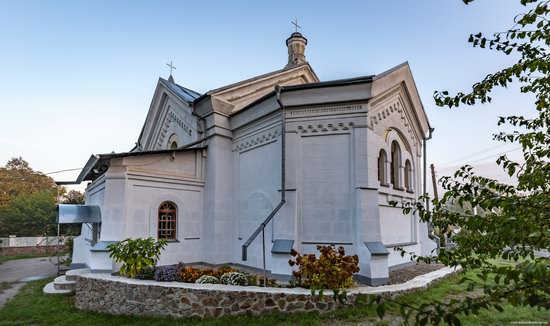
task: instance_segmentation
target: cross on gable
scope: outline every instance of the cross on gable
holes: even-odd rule
[[[165,64],[170,67],[170,77],[172,74],[172,70],[177,68],[173,65],[172,61],[168,64],[169,63]]]

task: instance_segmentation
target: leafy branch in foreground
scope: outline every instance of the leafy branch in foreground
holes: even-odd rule
[[[457,244],[456,248],[442,248],[436,257],[423,257],[400,250],[402,255],[409,254],[413,260],[429,262],[436,261],[452,267],[461,266],[465,271],[478,271],[476,279],[463,279],[468,285],[468,294],[463,300],[437,301],[417,306],[400,303],[398,298],[374,298],[380,317],[384,315],[384,303],[395,303],[401,305],[401,313],[408,324],[412,319],[415,324],[441,323],[460,325],[460,314],[478,313],[482,309],[495,309],[502,312],[501,304],[506,303],[516,306],[529,306],[545,309],[550,309],[550,259],[541,253],[550,247],[550,55],[548,51],[550,46],[549,1],[521,0],[522,5],[532,7],[527,13],[516,16],[514,26],[506,32],[495,33],[492,37],[486,37],[481,33],[470,36],[469,41],[475,47],[487,48],[509,55],[518,55],[520,60],[516,64],[488,76],[474,85],[469,93],[461,93],[451,96],[448,91],[435,92],[434,96],[437,106],[455,107],[490,102],[493,89],[497,87],[506,87],[513,82],[518,82],[522,93],[534,95],[535,118],[520,116],[499,117],[498,125],[508,125],[523,131],[503,132],[494,135],[494,140],[520,144],[524,160],[516,162],[503,155],[496,161],[509,175],[517,178],[518,183],[515,187],[476,174],[471,166],[463,166],[450,177],[443,177],[439,181],[446,192],[440,200],[432,200],[433,207],[430,211],[424,206],[423,197],[412,203],[403,203],[404,213],[414,212],[450,237]],[[464,210],[463,214],[451,209],[451,205],[457,203]],[[467,4],[474,0],[463,0]]]

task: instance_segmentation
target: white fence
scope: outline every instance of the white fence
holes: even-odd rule
[[[10,236],[7,238],[0,238],[0,247],[17,247],[36,246],[40,246],[57,245],[57,236],[53,236],[45,237],[47,236],[31,237],[22,237]],[[64,244],[68,238],[72,238],[68,236],[60,236],[60,244]]]

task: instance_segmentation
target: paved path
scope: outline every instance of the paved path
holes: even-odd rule
[[[0,264],[0,283],[5,282],[10,283],[12,287],[6,290],[2,293],[0,293],[0,307],[2,307],[9,298],[13,297],[26,282],[49,277],[57,274],[57,266],[50,262],[49,257],[43,257],[41,258],[23,259],[10,261]]]

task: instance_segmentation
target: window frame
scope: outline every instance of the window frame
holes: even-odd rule
[[[174,202],[170,201],[163,201],[159,206],[157,210],[157,239],[162,239],[168,241],[178,241],[177,237],[178,225],[178,207]],[[165,217],[167,216],[172,216],[172,219],[161,219],[161,217]],[[161,232],[170,232],[170,234],[161,234]]]

